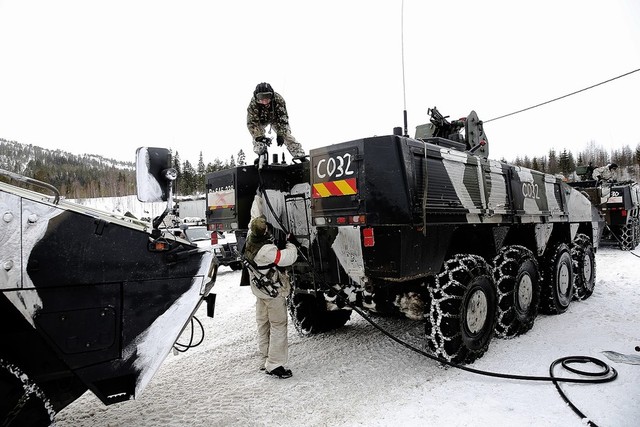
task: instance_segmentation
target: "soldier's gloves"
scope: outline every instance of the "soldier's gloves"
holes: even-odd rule
[[[301,246],[299,241],[297,239],[293,233],[289,233],[287,236],[287,241],[293,244],[294,246],[299,247]]]
[[[284,143],[284,137],[279,135],[278,135],[276,139],[277,141],[277,146],[282,146]]]
[[[267,136],[260,136],[255,138],[255,142],[258,143],[262,143],[266,145],[266,146],[270,146],[271,142],[271,139],[266,137]]]

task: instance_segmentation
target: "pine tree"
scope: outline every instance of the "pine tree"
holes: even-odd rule
[[[534,170],[540,171],[540,166],[536,157],[533,157],[532,161],[531,162],[531,168]]]
[[[572,165],[572,161],[569,154],[565,148],[561,153],[558,160],[558,167],[560,172],[565,176],[569,176],[571,172],[573,172],[574,168]]]
[[[177,174],[177,178],[174,182],[174,190],[175,194],[180,194],[182,182],[182,170],[180,161],[180,157],[178,151],[176,151],[174,156],[173,154],[172,159],[172,167],[176,170]]]
[[[182,185],[180,195],[186,195],[193,194],[197,188],[198,183],[197,180],[197,175],[196,171],[187,159],[183,164],[182,181]]]
[[[197,188],[198,191],[204,191],[205,183],[205,178],[206,170],[203,158],[202,150],[201,152],[200,150],[199,157],[197,168],[197,174],[196,178]]]
[[[199,158],[197,166],[197,173],[200,174],[204,174],[205,170],[205,165],[203,159],[203,155],[202,151],[200,151],[199,156]]]
[[[554,149],[550,149],[549,153],[548,162],[548,173],[553,174],[559,173],[559,169],[557,157]]]

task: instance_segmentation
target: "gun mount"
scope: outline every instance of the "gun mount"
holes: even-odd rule
[[[435,144],[464,151],[487,158],[489,154],[488,140],[483,128],[483,123],[478,117],[475,111],[471,111],[469,115],[460,119],[451,121],[447,120],[449,116],[443,116],[435,107],[428,109],[428,113],[430,117],[430,123],[417,126],[416,129],[415,139],[421,140]]]

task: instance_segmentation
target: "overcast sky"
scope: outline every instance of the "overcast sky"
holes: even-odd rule
[[[293,134],[306,150],[366,136],[390,134],[395,126],[402,126],[404,105],[401,30],[402,0],[242,1],[0,0],[0,138],[81,154],[88,153],[132,161],[137,146],[168,147],[195,164],[201,151],[206,163],[236,155],[240,149],[251,154],[251,138],[246,127],[246,108],[256,84],[266,80],[286,99]],[[632,0],[453,1],[404,0],[404,72],[410,135],[418,124],[428,122],[427,108],[435,106],[444,114],[458,119],[474,109],[483,121],[525,108],[640,68],[640,1]],[[580,151],[592,141],[607,149],[639,145],[640,71],[628,76],[552,104],[485,124],[492,159],[547,155],[550,148]]]

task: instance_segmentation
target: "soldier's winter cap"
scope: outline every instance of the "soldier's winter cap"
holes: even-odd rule
[[[264,235],[267,229],[267,224],[266,219],[262,216],[261,216],[252,220],[250,228],[251,229],[251,233],[257,236],[261,236]]]
[[[273,96],[274,91],[273,90],[270,84],[265,82],[262,82],[257,85],[254,91],[254,95],[257,100],[267,99],[271,99]]]

